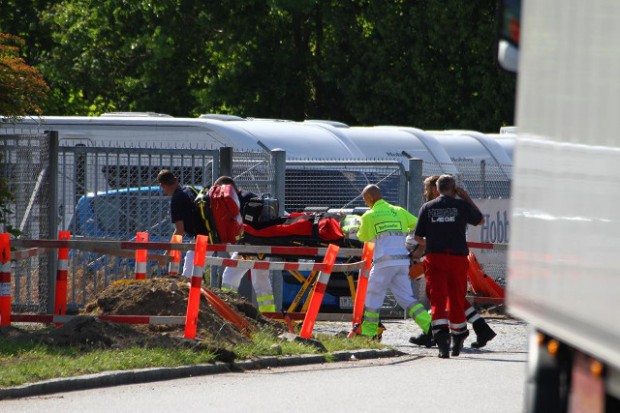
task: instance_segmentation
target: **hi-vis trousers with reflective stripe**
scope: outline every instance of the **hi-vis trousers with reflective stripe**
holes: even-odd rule
[[[258,308],[260,312],[276,312],[275,299],[270,278],[269,270],[259,270],[253,269],[251,272],[251,279],[256,297]],[[244,274],[249,270],[233,267],[225,267],[222,278],[222,290],[237,292]],[[238,259],[238,252],[233,252],[230,259]]]
[[[378,333],[379,311],[383,304],[388,287],[394,296],[397,302],[406,312],[407,316],[412,318],[426,334],[429,329],[431,320],[430,316],[422,304],[414,298],[412,288],[411,281],[408,275],[408,266],[404,265],[397,265],[393,266],[384,266],[378,269],[373,265],[369,277],[365,305],[364,321],[362,323],[362,335],[374,336]]]
[[[467,333],[466,318],[464,309],[467,289],[467,273],[469,262],[466,256],[457,256],[444,254],[430,253],[425,256],[424,265],[426,278],[428,282],[432,311],[432,317],[434,329],[441,325],[449,325],[452,334],[462,334]]]

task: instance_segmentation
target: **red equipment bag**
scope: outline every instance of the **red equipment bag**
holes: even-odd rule
[[[236,243],[240,238],[243,232],[243,223],[240,211],[240,203],[238,195],[235,189],[231,184],[225,185],[216,185],[211,187],[209,191],[210,207],[216,230],[222,243]]]
[[[313,239],[318,242],[334,242],[341,241],[344,237],[340,227],[340,223],[336,216],[331,216],[320,214],[293,213],[286,217],[281,217],[271,221],[258,224],[254,226],[247,224],[243,227],[245,232],[244,237],[254,239],[261,238],[274,243],[278,238],[293,237],[299,238],[306,237],[310,241]]]

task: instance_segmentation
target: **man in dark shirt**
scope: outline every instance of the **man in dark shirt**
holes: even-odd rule
[[[464,309],[467,320],[472,326],[476,334],[476,340],[470,346],[474,348],[482,348],[497,335],[482,317],[478,313],[468,300],[464,300]],[[439,175],[428,176],[424,181],[424,198],[426,202],[436,199],[440,196],[436,185]],[[416,336],[412,336],[409,341],[410,343],[428,347],[432,347],[435,343],[433,337],[423,333]],[[429,290],[430,286],[430,282],[427,274],[425,274],[426,288],[426,294],[430,301],[431,294]]]
[[[197,234],[197,225],[194,215],[194,202],[195,194],[191,189],[180,185],[177,177],[169,170],[163,169],[158,174],[157,179],[162,189],[167,195],[171,196],[170,210],[171,216],[171,221],[174,225],[173,239],[175,235],[186,235],[193,239]],[[194,252],[192,249],[186,253],[184,262],[183,275],[187,277],[192,277]]]
[[[466,240],[466,224],[479,225],[484,222],[482,214],[465,191],[457,187],[454,178],[449,175],[442,175],[437,181],[437,188],[440,194],[438,198],[424,204],[420,210],[414,238],[426,252],[424,264],[428,276],[432,314],[432,331],[439,350],[439,358],[449,358],[450,340],[451,334],[453,345],[452,356],[459,356],[464,341],[468,335],[464,306],[467,285],[468,251]],[[449,314],[446,308],[450,309]]]

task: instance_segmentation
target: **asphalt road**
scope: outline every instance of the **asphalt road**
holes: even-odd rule
[[[242,373],[229,373],[158,382],[62,393],[52,395],[0,401],[0,412],[144,412],[199,411],[228,412],[268,411],[275,412],[340,412],[348,410],[358,412],[522,412],[526,351],[526,325],[515,320],[489,320],[498,335],[485,349],[477,350],[466,348],[460,357],[444,360],[436,357],[437,349],[423,349],[407,344],[408,337],[418,331],[413,322],[400,321],[387,321],[383,341],[408,354],[390,359],[361,360],[249,371]],[[334,332],[348,329],[349,323],[322,323],[315,325],[318,332]]]

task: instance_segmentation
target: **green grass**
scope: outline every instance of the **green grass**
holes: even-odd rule
[[[107,371],[122,370],[153,367],[171,367],[209,363],[215,360],[214,354],[208,351],[196,351],[184,349],[173,350],[160,348],[146,349],[136,347],[124,349],[101,349],[85,351],[74,347],[57,347],[25,340],[11,340],[0,337],[0,387],[8,387],[55,378],[70,377]],[[266,333],[259,332],[254,335],[252,344],[239,345],[232,349],[240,359],[249,359],[264,356],[307,354],[321,354],[314,346],[296,342],[282,341]],[[328,349],[327,360],[331,360],[329,353],[344,350],[376,348],[386,348],[380,344],[363,337],[349,339],[327,335],[319,335],[315,337]]]
[[[82,351],[73,347],[58,347],[27,341],[13,341],[2,338],[0,342],[0,387],[7,387],[49,379],[75,376],[115,370],[123,370],[152,367],[189,365],[213,362],[215,358],[214,354],[207,351],[197,352],[190,350],[172,350],[162,348],[146,349],[136,347],[125,349],[100,349],[88,351]]]

